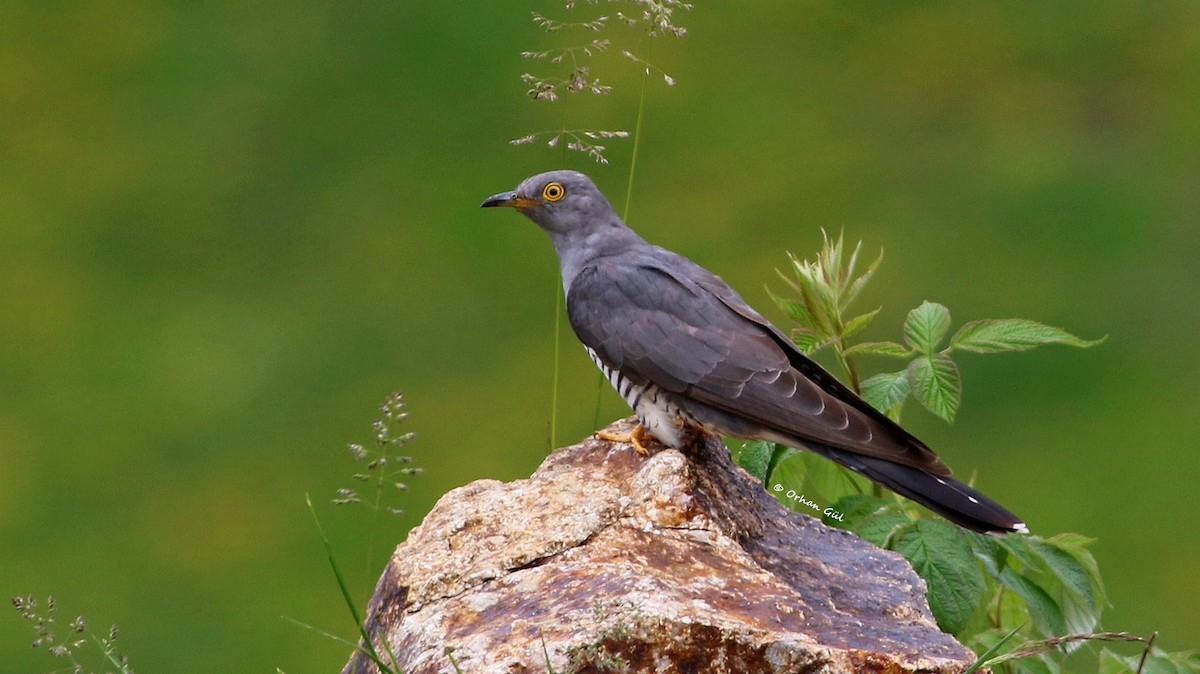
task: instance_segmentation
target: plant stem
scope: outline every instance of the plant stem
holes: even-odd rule
[[[843,338],[839,336],[835,349],[839,362],[846,373],[849,380],[850,388],[857,394],[861,396],[861,384],[855,363],[852,359],[843,355],[845,350],[848,348]]]
[[[306,502],[322,541],[328,561],[336,579],[344,601],[358,629],[364,645],[359,649],[383,672],[402,673],[385,633],[380,636],[386,651],[392,664],[391,668],[380,657],[364,620],[351,596],[347,583],[336,560],[331,543],[318,517],[309,495],[306,494]]]
[[[626,196],[622,218],[628,222],[634,178],[641,136],[642,121],[643,121],[649,73],[647,69],[644,73],[633,139],[633,144]]]

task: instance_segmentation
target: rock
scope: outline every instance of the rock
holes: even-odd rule
[[[455,673],[454,662],[466,674],[601,672],[781,673],[786,672],[958,672],[975,659],[969,651],[938,629],[925,602],[925,586],[903,558],[782,506],[755,479],[733,463],[721,442],[710,438],[683,453],[667,449],[645,458],[626,445],[594,439],[554,451],[529,479],[506,483],[485,479],[448,492],[394,554],[368,608],[367,628],[385,662],[384,639],[405,674]],[[378,672],[367,657],[356,652],[342,674]],[[610,431],[629,431],[632,419],[614,423]]]

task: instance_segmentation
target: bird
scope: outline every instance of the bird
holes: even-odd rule
[[[489,196],[481,207],[511,207],[548,233],[558,258],[569,323],[588,354],[639,419],[630,437],[640,452],[655,440],[667,447],[681,449],[699,433],[767,441],[812,451],[936,512],[961,527],[986,534],[1029,533],[1026,524],[1007,509],[965,483],[953,479],[951,471],[928,446],[872,406],[809,357],[720,278],[684,256],[647,242],[622,220],[590,177],[573,170],[555,170],[528,177],[513,190]]]

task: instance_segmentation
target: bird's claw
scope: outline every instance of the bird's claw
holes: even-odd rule
[[[647,458],[651,453],[647,446],[649,443],[654,442],[653,438],[647,435],[644,426],[639,422],[631,432],[618,432],[606,430],[596,431],[594,435],[599,439],[606,441],[632,445],[635,451],[640,455]]]

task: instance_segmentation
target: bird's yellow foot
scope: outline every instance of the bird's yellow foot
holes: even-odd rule
[[[595,433],[595,437],[605,441],[623,443],[632,445],[637,453],[647,458],[651,453],[647,446],[651,443],[657,443],[656,439],[646,433],[644,426],[639,422],[631,432],[614,432],[606,430],[600,430]]]

